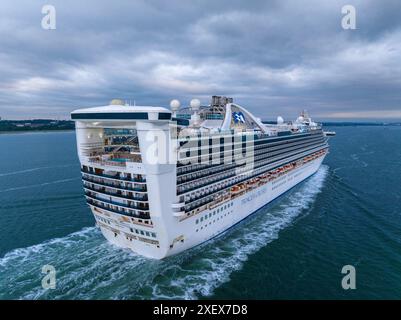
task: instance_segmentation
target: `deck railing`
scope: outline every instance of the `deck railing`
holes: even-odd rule
[[[146,179],[144,178],[133,178],[121,177],[118,175],[113,175],[103,174],[92,172],[82,169],[81,172],[87,174],[97,176],[104,178],[114,179],[129,182],[142,183],[146,183]]]
[[[148,213],[144,214],[139,213],[137,214],[131,214],[124,211],[118,210],[116,210],[112,208],[106,207],[105,205],[97,203],[93,200],[91,198],[87,198],[87,203],[98,208],[108,211],[120,214],[121,215],[128,216],[136,218],[144,219],[150,219],[150,215]]]
[[[84,188],[92,191],[110,196],[112,196],[134,201],[142,202],[146,202],[148,201],[148,197],[146,196],[142,197],[130,196],[125,195],[111,192],[104,190],[100,190],[92,187],[87,184],[92,182],[87,182],[89,183],[84,184]]]

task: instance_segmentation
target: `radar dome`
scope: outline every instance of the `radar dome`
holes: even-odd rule
[[[192,110],[199,110],[200,106],[200,104],[201,104],[199,99],[192,99],[190,102],[190,106]]]
[[[278,116],[277,119],[277,124],[283,124],[284,123],[284,119],[280,116]]]
[[[180,104],[179,100],[175,99],[173,99],[172,101],[171,99],[170,106],[172,111],[176,111],[180,108]]]
[[[111,99],[110,105],[124,105],[124,102],[120,99],[113,99],[112,101]]]
[[[304,121],[304,117],[303,116],[299,116],[297,119],[297,123],[298,122],[300,123]]]

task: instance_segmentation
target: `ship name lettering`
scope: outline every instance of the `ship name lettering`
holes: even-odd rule
[[[262,189],[257,191],[259,192],[254,193],[243,199],[242,198],[242,203],[243,205],[250,201],[251,201],[256,198],[260,196],[265,193],[266,193],[266,188]]]

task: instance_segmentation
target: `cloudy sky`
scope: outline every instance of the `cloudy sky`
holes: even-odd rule
[[[0,0],[0,116],[9,119],[34,118],[69,118],[69,112],[77,108],[106,104],[113,98],[135,100],[136,104],[168,106],[171,99],[178,98],[185,106],[191,98],[198,98],[206,105],[211,95],[225,95],[234,97],[235,101],[248,108],[263,119],[272,119],[279,115],[292,119],[304,107],[317,119],[401,119],[401,4],[400,0],[327,1],[315,0],[297,1],[177,0],[75,1]],[[42,5],[51,4],[56,8],[56,30],[44,30],[41,25]],[[341,7],[351,3],[356,9],[356,30],[344,30],[341,25],[342,18]]]

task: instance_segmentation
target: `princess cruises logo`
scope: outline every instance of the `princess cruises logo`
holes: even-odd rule
[[[242,112],[235,112],[232,114],[234,122],[237,123],[245,123],[245,118]]]

